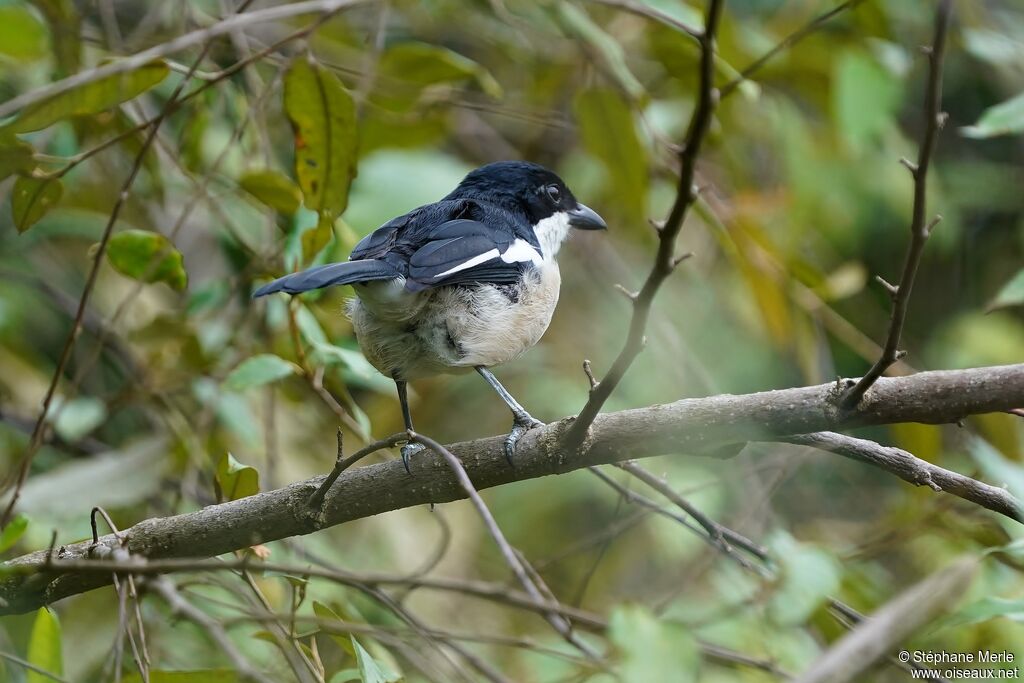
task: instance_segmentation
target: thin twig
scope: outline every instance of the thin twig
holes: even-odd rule
[[[169,114],[169,107],[165,104],[149,130],[122,185],[93,257],[93,263],[88,275],[71,328],[66,340],[43,401],[41,410],[32,433],[29,444],[19,463],[12,496],[0,519],[0,528],[5,528],[20,497],[21,490],[27,478],[32,461],[42,444],[51,405],[65,368],[82,327],[82,322],[106,252],[107,247],[120,214],[129,196],[131,188],[142,166],[145,156],[155,140],[159,127]],[[169,103],[175,102],[189,80],[186,76],[175,88],[168,99]],[[212,45],[208,41],[192,65],[192,70],[198,69]]]
[[[861,4],[862,0],[847,0],[834,8],[814,18],[809,22],[788,35],[781,41],[749,65],[740,71],[739,76],[721,88],[721,100],[731,94],[745,81],[768,62],[780,53],[798,43],[834,17]]]
[[[733,530],[713,520],[695,507],[673,489],[666,481],[655,475],[633,460],[616,464],[616,466],[636,477],[663,495],[670,501],[689,515],[701,525],[713,540],[729,545],[734,545],[746,551],[763,562],[772,562],[767,549]]]
[[[89,69],[13,98],[0,105],[0,119],[11,115],[22,109],[74,88],[85,85],[110,76],[133,71],[154,61],[238,30],[263,23],[274,22],[305,14],[326,14],[367,2],[369,0],[306,0],[302,2],[270,7],[245,14],[237,14],[222,20],[208,27],[188,33],[125,58]]]
[[[898,348],[917,270],[931,230],[940,217],[928,222],[926,215],[927,193],[927,176],[939,133],[947,115],[941,111],[943,61],[952,8],[951,0],[942,0],[937,11],[932,47],[926,49],[929,65],[928,79],[924,101],[925,127],[916,164],[908,166],[914,181],[914,196],[910,229],[911,239],[906,255],[900,281],[895,290],[889,330],[882,354],[869,371],[840,397],[839,404],[847,410],[856,408],[865,394],[883,373],[902,356]]]
[[[883,446],[875,442],[832,432],[818,432],[781,438],[788,443],[810,446],[878,467],[916,486],[926,486],[937,492],[945,492],[999,513],[1017,521],[1024,522],[1024,505],[1005,489],[990,485],[925,461],[900,448]]]
[[[638,505],[666,518],[673,520],[694,533],[702,540],[745,569],[763,576],[765,571],[756,567],[729,545],[722,536],[717,537],[709,533],[701,526],[691,523],[688,518],[663,507],[653,500],[641,494],[627,488],[596,467],[589,467],[590,472],[617,492],[626,501]]]
[[[0,659],[10,662],[27,670],[38,674],[44,677],[59,683],[70,683],[67,679],[46,670],[13,654],[0,651]]]
[[[156,577],[146,582],[147,588],[160,595],[175,613],[191,621],[204,630],[230,660],[240,678],[258,683],[272,683],[271,679],[251,666],[248,659],[241,653],[230,639],[222,626],[214,619],[185,599],[171,582],[165,577]]]
[[[335,466],[309,499],[309,507],[321,515],[326,495],[341,473],[362,459],[376,452],[386,448],[390,448],[405,442],[409,439],[408,435],[404,432],[397,433],[384,439],[371,443],[347,458],[343,458],[342,446],[343,440],[342,431],[339,426],[337,433],[337,454]]]
[[[558,601],[548,600],[531,578],[523,563],[505,537],[493,516],[474,486],[461,462],[453,453],[436,441],[417,433],[409,431],[409,440],[419,443],[444,458],[481,517],[488,531],[498,546],[505,560],[528,595],[540,604],[553,603]],[[545,614],[545,618],[561,636],[595,662],[600,660],[600,654],[573,633],[571,623],[554,611]]]
[[[710,126],[712,115],[718,101],[718,93],[714,86],[714,64],[715,38],[725,0],[709,0],[704,30],[701,34],[700,84],[697,103],[680,154],[680,175],[675,201],[662,229],[658,232],[658,248],[653,266],[633,304],[633,312],[626,342],[610,369],[597,386],[591,391],[587,402],[566,434],[563,442],[570,451],[578,448],[585,441],[590,426],[608,398],[616,388],[643,347],[644,335],[654,298],[662,283],[674,270],[676,241],[689,209],[697,197],[694,187],[694,181],[697,158]]]

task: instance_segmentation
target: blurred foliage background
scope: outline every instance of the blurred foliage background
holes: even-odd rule
[[[608,233],[578,235],[562,250],[562,302],[541,345],[497,374],[534,416],[551,421],[576,412],[586,399],[585,357],[602,373],[621,346],[630,308],[612,284],[636,288],[650,265],[656,240],[647,219],[664,217],[675,193],[674,144],[681,139],[695,99],[697,42],[650,12],[699,28],[703,9],[695,0],[579,2],[396,0],[357,4],[309,28],[311,15],[253,25],[23,111],[0,125],[0,470],[16,470],[64,344],[106,223],[149,131],[137,125],[159,115],[179,85],[181,102],[166,115],[123,204],[48,419],[51,433],[35,458],[3,552],[17,553],[89,537],[89,509],[103,505],[121,528],[326,472],[334,462],[334,430],[342,423],[348,450],[402,428],[393,386],[362,359],[342,310],[349,288],[253,303],[254,286],[309,263],[344,259],[357,240],[391,217],[445,195],[469,169],[496,159],[523,158],[549,165],[612,226]],[[395,590],[405,607],[517,681],[771,681],[803,669],[845,630],[828,601],[835,598],[866,614],[958,555],[983,553],[1020,537],[1019,525],[842,458],[791,446],[762,444],[724,461],[667,456],[647,463],[706,513],[770,548],[772,563],[748,572],[676,522],[637,507],[587,472],[524,482],[483,493],[502,528],[563,602],[608,616],[612,672],[591,669],[535,614],[455,592]],[[898,159],[916,155],[934,2],[868,0],[840,13],[724,97],[697,172],[705,190],[679,245],[696,254],[664,286],[655,305],[647,348],[606,408],[621,409],[689,397],[818,383],[862,373],[876,357],[888,320],[888,296],[871,278],[897,280],[908,238],[912,183]],[[945,74],[946,125],[930,181],[930,211],[944,216],[923,257],[902,347],[911,353],[897,372],[1024,361],[1024,7],[1013,1],[957,2]],[[264,574],[249,585],[232,575],[189,575],[179,589],[225,625],[241,652],[279,681],[295,678],[258,611],[268,606],[325,668],[322,680],[464,680],[447,659],[384,605],[339,584]],[[231,0],[129,1],[0,1],[0,101],[212,24],[238,9]],[[275,562],[405,574],[427,567],[433,575],[504,582],[509,572],[469,503],[393,512],[263,548]],[[31,660],[71,681],[112,680],[118,599],[108,588],[62,601],[50,613],[0,619],[0,650]],[[953,613],[918,634],[908,646],[947,651],[1008,650],[1024,657],[1024,557],[993,553]],[[861,433],[995,484],[1024,481],[1024,428],[1014,415],[989,415],[950,428],[906,424]],[[729,0],[721,27],[718,86],[835,3],[817,0]],[[415,383],[412,408],[420,430],[445,443],[504,432],[509,414],[477,376],[459,376]],[[151,596],[142,610],[154,670],[209,670],[179,681],[236,680],[228,661],[206,635]],[[305,176],[308,155],[333,161],[326,187]],[[745,654],[772,671],[708,656],[708,643]],[[0,661],[0,680],[37,681],[20,666]],[[907,674],[892,666],[874,671],[870,680],[906,680]],[[317,119],[319,96],[331,98],[334,120]],[[633,489],[624,471],[608,474]]]

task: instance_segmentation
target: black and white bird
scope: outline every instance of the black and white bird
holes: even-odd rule
[[[504,444],[510,464],[518,441],[531,428],[542,425],[530,415],[499,382],[489,368],[513,360],[537,343],[549,325],[560,291],[560,272],[555,258],[570,229],[606,229],[606,223],[595,211],[580,203],[557,175],[536,163],[505,161],[486,165],[469,173],[448,196],[389,221],[359,242],[346,262],[327,264],[282,277],[257,289],[254,298],[281,291],[293,294],[335,285],[353,285],[357,296],[347,306],[357,339],[369,363],[396,382],[406,429],[413,429],[407,398],[406,382],[432,375],[476,370],[498,393],[514,414],[514,425]],[[410,454],[419,449],[408,445],[401,450],[407,470]]]

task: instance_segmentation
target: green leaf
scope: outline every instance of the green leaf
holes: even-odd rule
[[[602,61],[606,71],[613,77],[623,91],[627,93],[632,100],[642,101],[647,98],[646,90],[630,69],[627,63],[625,51],[620,41],[610,35],[594,22],[586,12],[572,3],[560,2],[555,5],[556,16],[566,33],[587,45]],[[607,137],[616,137],[607,133]]]
[[[107,251],[108,260],[116,270],[126,276],[149,283],[164,282],[177,291],[185,290],[187,283],[187,274],[184,267],[182,255],[165,236],[155,232],[133,229],[128,229],[115,234],[110,240]]]
[[[978,437],[970,437],[968,441],[970,454],[979,465],[986,476],[986,480],[1005,488],[1019,500],[1024,500],[1024,466],[1007,458],[986,440]]]
[[[292,215],[298,208],[302,199],[302,192],[291,179],[279,172],[268,169],[247,172],[239,180],[239,185],[247,192],[267,206],[285,215]]]
[[[28,8],[20,5],[5,5],[0,7],[0,55],[4,55],[19,61],[29,61],[44,57],[47,53],[48,42],[46,28]]]
[[[981,139],[1024,132],[1024,92],[1015,97],[986,109],[976,123],[972,126],[964,127],[960,129],[961,134],[969,138]]]
[[[54,179],[41,179],[25,176],[19,176],[13,186],[11,203],[13,220],[18,233],[23,233],[38,221],[58,203],[63,193],[63,186],[60,180]]]
[[[376,661],[360,644],[352,635],[351,640],[360,674],[363,683],[394,683],[401,680],[401,676],[389,670],[384,666]]]
[[[13,135],[6,135],[0,134],[0,182],[16,172],[24,174],[29,174],[34,166],[34,150],[31,145],[22,141]]]
[[[980,623],[999,617],[1004,617],[1013,621],[1024,622],[1024,599],[1011,600],[993,596],[986,596],[980,600],[966,605],[941,621],[940,628]]]
[[[1009,281],[1005,283],[996,296],[989,305],[987,310],[991,311],[996,309],[1024,304],[1024,268],[1021,268]]]
[[[10,548],[17,542],[27,529],[29,520],[24,514],[17,514],[0,533],[0,553],[4,552]]]
[[[833,77],[834,84],[832,95],[833,118],[842,136],[853,151],[860,151],[892,125],[900,105],[902,88],[898,80],[869,56],[855,50],[847,50],[837,61]]]
[[[240,391],[264,385],[299,372],[298,366],[273,354],[259,354],[246,359],[231,371],[224,382],[224,387],[229,390]]]
[[[216,480],[225,499],[230,501],[247,497],[259,493],[259,473],[254,467],[240,464],[231,453],[226,453],[221,459],[217,466],[216,473]]]
[[[308,229],[303,232],[300,237],[303,258],[305,262],[309,262],[313,260],[330,241],[334,235],[333,222],[322,214],[315,228]]]
[[[653,681],[671,681],[681,683],[697,680],[700,659],[696,642],[688,630],[679,625],[661,621],[645,607],[638,605],[621,605],[614,609],[609,620],[609,636],[619,654],[619,676],[622,683],[649,683]]]
[[[580,134],[587,150],[603,162],[608,175],[608,191],[618,199],[625,215],[646,215],[646,203],[648,184],[648,173],[646,152],[637,134],[632,110],[629,105],[617,92],[607,89],[583,90],[575,99],[574,112],[580,127]]]
[[[358,669],[350,668],[337,671],[330,679],[329,683],[348,683],[352,681],[361,681],[361,674]]]
[[[208,670],[170,671],[150,670],[148,679],[150,683],[236,683],[239,679],[236,671],[228,669],[210,669]],[[141,674],[133,673],[123,679],[124,683],[142,683]]]
[[[28,647],[27,660],[32,664],[41,669],[60,677],[63,672],[63,662],[61,644],[61,630],[56,615],[45,607],[37,611],[32,629]],[[33,671],[28,671],[26,678],[27,683],[52,683],[53,679]]]
[[[59,436],[66,441],[73,442],[77,441],[91,432],[104,422],[107,417],[107,408],[105,402],[95,397],[78,397],[62,403],[51,412],[56,416],[54,424],[54,429]]]
[[[109,76],[68,90],[25,108],[14,121],[6,126],[5,130],[18,133],[40,130],[69,117],[99,113],[136,97],[160,83],[169,73],[168,67],[162,62],[154,62],[126,73]]]
[[[473,80],[485,94],[499,100],[503,94],[501,86],[489,71],[476,62],[445,47],[414,41],[405,41],[390,46],[381,57],[379,68],[381,84],[374,94],[374,100],[389,109],[401,111],[412,110],[424,97],[424,88],[441,83],[457,83]]]
[[[81,18],[75,6],[74,0],[32,0],[32,4],[43,14],[50,29],[50,34],[56,38],[51,41],[55,57],[59,68],[56,72],[62,77],[78,72],[81,64]]]
[[[305,206],[319,213],[321,221],[332,222],[346,209],[350,185],[356,174],[357,150],[357,129],[354,100],[334,74],[304,58],[298,58],[293,61],[284,79],[284,107],[294,131],[296,175],[303,194]]]
[[[784,532],[779,532],[771,539],[770,546],[781,560],[780,582],[768,605],[768,613],[774,622],[783,626],[792,626],[805,623],[826,598],[837,591],[840,583],[841,569],[835,557],[823,550],[812,545],[800,543]]]

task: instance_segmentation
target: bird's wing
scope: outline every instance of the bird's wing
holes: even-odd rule
[[[430,238],[412,253],[408,261],[406,288],[414,291],[441,286],[472,283],[511,284],[519,281],[525,269],[540,264],[541,258],[537,250],[525,241],[503,231],[496,230],[478,221],[458,219],[443,223],[430,232]]]

